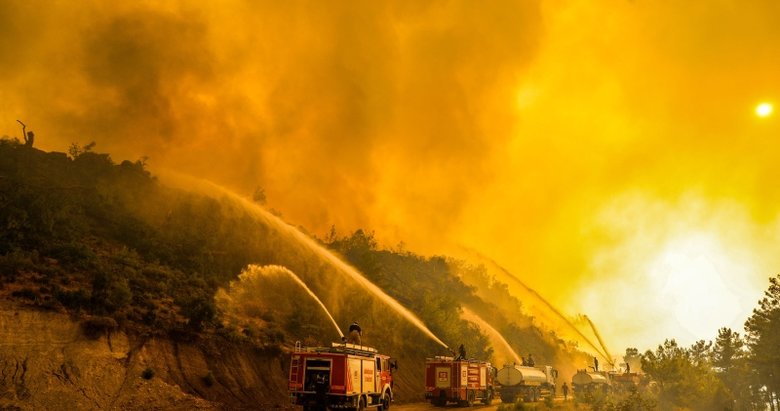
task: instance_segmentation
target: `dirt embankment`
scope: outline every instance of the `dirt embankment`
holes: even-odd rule
[[[167,339],[134,337],[120,332],[94,339],[85,336],[79,324],[63,314],[36,310],[4,303],[0,307],[0,409],[46,410],[81,410],[100,409],[145,410],[163,409],[167,410],[284,409],[287,405],[286,379],[288,354],[277,351],[264,351],[216,338],[196,343],[179,343]]]

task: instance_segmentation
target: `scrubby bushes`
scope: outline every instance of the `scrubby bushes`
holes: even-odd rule
[[[71,157],[27,149],[11,142],[0,144],[0,189],[4,206],[0,212],[0,283],[26,282],[36,278],[46,285],[44,292],[15,288],[12,297],[31,302],[49,300],[49,306],[129,320],[131,325],[162,327],[161,332],[185,326],[198,330],[213,322],[216,312],[212,297],[219,285],[239,272],[241,267],[249,262],[247,250],[240,250],[244,258],[237,259],[230,255],[217,261],[204,257],[217,242],[230,243],[231,230],[219,229],[221,214],[219,203],[204,197],[179,193],[159,187],[154,179],[145,169],[142,161],[114,165],[110,156],[83,149],[72,151]],[[173,210],[164,210],[158,204],[164,204]],[[215,231],[222,233],[221,239],[214,236]]]
[[[97,339],[103,335],[107,335],[117,330],[118,328],[118,323],[114,318],[102,316],[96,316],[94,317],[90,317],[84,320],[81,324],[82,330],[86,336],[93,339]]]

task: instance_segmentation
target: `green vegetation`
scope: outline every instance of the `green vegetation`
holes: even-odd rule
[[[639,388],[633,387],[626,391],[614,391],[606,392],[599,390],[584,393],[575,397],[574,404],[579,404],[587,406],[589,410],[598,411],[647,411],[659,409],[656,399],[656,396],[645,387]],[[663,410],[670,408],[659,408]]]
[[[746,335],[742,336],[728,328],[721,328],[714,342],[698,341],[689,347],[682,347],[672,338],[655,348],[640,355],[635,348],[626,349],[625,360],[631,364],[632,370],[638,369],[634,363],[638,358],[641,362],[641,368],[647,377],[639,388],[628,392],[586,393],[577,397],[577,402],[588,405],[592,410],[636,410],[669,409],[711,411],[720,410],[749,410],[778,409],[778,381],[775,372],[780,369],[780,298],[780,275],[769,279],[770,285],[759,305],[745,324]]]
[[[394,356],[414,381],[422,378],[425,356],[450,354],[362,287],[313,247],[301,241],[270,213],[250,202],[243,202],[219,190],[185,182],[188,191],[166,187],[147,171],[144,160],[115,164],[108,155],[95,153],[92,145],[71,147],[70,153],[48,153],[10,141],[0,141],[0,272],[0,297],[40,308],[68,313],[81,322],[83,333],[94,340],[118,331],[144,336],[155,335],[193,342],[212,337],[232,344],[249,345],[281,356],[282,346],[301,341],[308,345],[328,344],[339,339],[334,327],[310,296],[287,277],[268,279],[264,300],[248,294],[242,309],[227,313],[215,298],[218,290],[227,290],[250,265],[279,265],[293,272],[320,298],[343,330],[353,321],[359,320],[364,330],[364,342]],[[529,318],[508,315],[502,311],[521,304],[492,280],[488,289],[469,287],[464,276],[485,276],[484,267],[475,267],[441,256],[423,257],[403,250],[379,250],[372,235],[360,230],[340,238],[334,235],[321,244],[334,250],[419,318],[450,347],[464,345],[470,358],[490,359],[493,353],[491,343],[474,324],[461,320],[462,306],[493,322],[514,346],[533,352],[539,363],[568,360],[554,356],[557,340],[530,326]],[[399,384],[399,396],[416,399],[420,386]],[[207,375],[202,379],[206,386],[217,382]],[[255,203],[265,201],[259,190],[254,197]],[[153,376],[151,368],[143,374]]]
[[[372,234],[359,230],[348,236],[338,239],[333,233],[325,245],[335,250],[385,292],[402,302],[413,312],[438,336],[452,347],[463,344],[470,358],[488,359],[493,354],[489,342],[473,324],[460,320],[461,303],[468,298],[473,296],[474,289],[469,287],[450,271],[450,266],[444,257],[425,258],[408,252],[398,252],[378,249]]]
[[[469,265],[464,261],[442,256],[425,258],[410,252],[379,249],[372,233],[358,230],[348,236],[338,237],[334,227],[324,244],[335,250],[379,287],[416,313],[430,329],[453,348],[463,343],[470,358],[490,359],[493,353],[490,342],[474,324],[460,320],[463,306],[467,307],[481,317],[490,321],[490,325],[497,329],[513,347],[522,347],[518,355],[533,353],[539,364],[553,364],[566,344],[551,333],[545,333],[531,325],[532,319],[522,314],[522,304],[510,294],[506,285],[489,276],[484,266]]]
[[[84,334],[93,339],[96,339],[104,335],[108,335],[117,330],[118,326],[117,322],[112,317],[92,317],[84,320],[81,324]]]
[[[136,326],[149,331],[184,329],[197,330],[214,320],[215,310],[211,297],[218,286],[228,279],[227,272],[236,272],[247,259],[213,258],[207,261],[215,243],[242,240],[215,235],[208,230],[219,216],[215,201],[162,189],[140,161],[114,165],[109,156],[85,150],[71,150],[75,158],[61,153],[46,153],[5,140],[0,145],[0,223],[4,228],[0,233],[0,280],[5,295],[32,301],[41,306],[113,318],[121,326]],[[143,210],[147,206],[156,206],[162,203],[169,206],[156,216]],[[84,330],[95,331],[94,327],[87,322]],[[228,221],[237,226],[240,221]]]
[[[747,394],[753,399],[757,397],[773,403],[776,410],[780,407],[780,275],[770,279],[770,285],[759,305],[745,324],[746,334],[745,342],[749,351],[745,364],[744,354],[738,335],[732,337],[732,343],[726,342],[721,343],[724,354],[719,357],[719,365],[723,373],[733,372],[735,377],[724,380],[727,387],[732,387],[732,393],[738,401]],[[747,379],[750,383],[747,389],[744,384],[739,384],[741,376],[745,376],[747,372]],[[746,372],[747,367],[750,371]]]
[[[667,340],[654,351],[647,351],[642,357],[642,368],[658,385],[658,402],[661,409],[682,408],[694,410],[743,410],[764,409],[766,404],[778,407],[779,380],[776,373],[780,368],[780,282],[779,275],[770,279],[770,285],[759,305],[745,324],[746,333],[744,337],[728,328],[720,329],[714,343],[699,341],[687,348],[679,346],[675,340]]]
[[[108,155],[93,152],[94,145],[70,147],[69,154],[44,152],[6,140],[0,143],[0,224],[5,228],[0,234],[0,295],[44,308],[68,312],[81,318],[84,332],[93,339],[119,330],[191,340],[210,333],[237,343],[250,343],[270,347],[299,340],[312,344],[328,343],[337,337],[317,306],[294,285],[284,291],[279,304],[259,304],[251,320],[225,318],[213,300],[218,289],[228,287],[249,264],[279,264],[292,270],[329,306],[340,325],[358,319],[365,325],[368,342],[390,352],[415,352],[422,356],[447,353],[428,339],[421,342],[421,333],[321,258],[268,221],[260,212],[219,192],[203,194],[164,187],[146,169],[144,160],[115,164]],[[433,332],[453,348],[463,343],[470,357],[489,359],[493,353],[490,342],[473,324],[460,320],[463,305],[488,319],[516,346],[532,351],[539,361],[554,361],[556,340],[531,327],[529,317],[506,316],[507,309],[518,309],[521,304],[498,283],[488,280],[484,269],[442,256],[424,257],[409,252],[378,249],[372,235],[360,230],[341,238],[334,235],[322,242],[355,266],[374,283],[417,315]],[[488,289],[466,286],[465,277],[485,277]],[[260,188],[254,194],[255,201],[265,201]]]
[[[261,301],[245,310],[251,318],[227,318],[215,302],[216,291],[227,288],[249,264],[286,266],[319,296],[342,327],[358,319],[363,326],[367,342],[386,352],[408,359],[411,368],[421,367],[424,356],[447,353],[311,249],[280,229],[266,213],[219,193],[201,194],[164,187],[146,170],[144,161],[114,163],[108,155],[91,152],[92,146],[72,147],[71,154],[47,153],[3,139],[0,150],[0,297],[23,304],[69,313],[80,320],[85,334],[94,339],[120,330],[190,340],[210,335],[239,344],[247,343],[273,350],[297,340],[310,344],[325,344],[338,338],[331,323],[298,285],[274,284],[277,300]],[[532,318],[520,314],[523,305],[482,267],[443,256],[423,257],[407,251],[380,249],[371,233],[361,230],[340,237],[334,231],[321,243],[341,255],[380,288],[408,308],[451,348],[464,343],[469,357],[489,359],[493,354],[491,343],[474,325],[460,319],[464,307],[487,319],[521,355],[533,352],[538,364],[567,365],[584,360],[566,341],[532,326]],[[637,391],[586,396],[577,400],[596,410],[642,410],[646,409],[735,410],[760,409],[771,402],[778,406],[780,379],[780,276],[771,279],[766,295],[747,322],[744,336],[724,327],[712,344],[702,341],[684,348],[671,339],[654,350],[643,354],[628,348],[625,359],[635,371],[641,367],[653,382]],[[255,192],[255,201],[265,201],[262,190]],[[216,382],[208,375],[202,378],[207,386]]]

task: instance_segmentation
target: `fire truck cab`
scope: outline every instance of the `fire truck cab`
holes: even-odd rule
[[[392,369],[397,366],[387,355],[378,354],[375,348],[345,343],[334,343],[329,347],[302,347],[298,342],[291,358],[291,362],[288,387],[293,405],[303,405],[304,411],[312,411],[330,409],[340,409],[361,411],[371,407],[383,411],[388,409],[393,399],[393,386]]]
[[[494,395],[493,381],[495,374],[495,370],[489,362],[476,360],[454,359],[453,357],[438,356],[426,359],[426,397],[434,406],[445,406],[451,401],[463,406],[472,406],[477,400],[485,404],[490,404]]]

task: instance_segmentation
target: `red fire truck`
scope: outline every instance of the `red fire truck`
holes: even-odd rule
[[[452,357],[438,356],[426,359],[426,399],[436,406],[445,406],[451,401],[463,406],[472,406],[476,401],[480,401],[489,405],[493,398],[494,392],[493,382],[495,370],[489,362],[474,360],[456,359]]]
[[[288,388],[290,392],[292,402],[297,405],[302,405],[304,411],[312,411],[330,409],[344,409],[361,411],[367,408],[375,408],[380,411],[388,409],[393,398],[393,386],[392,369],[398,367],[387,355],[378,354],[375,348],[345,343],[333,343],[331,347],[302,347],[298,342],[291,358]]]

